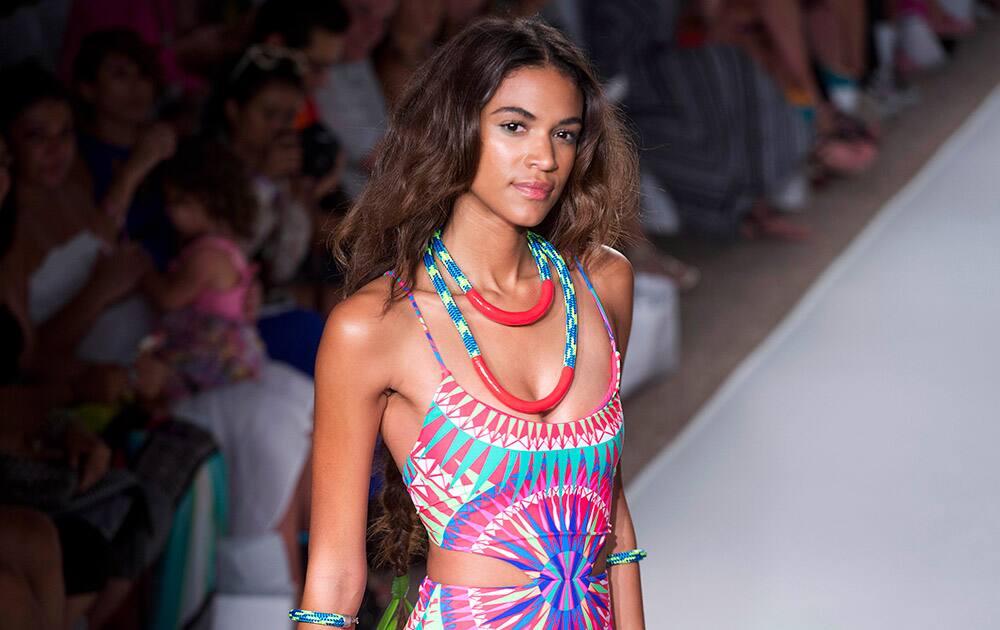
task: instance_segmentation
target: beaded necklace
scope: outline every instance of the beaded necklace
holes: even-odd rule
[[[566,338],[562,369],[558,383],[549,394],[539,400],[525,400],[511,394],[498,381],[489,368],[467,322],[447,286],[435,260],[435,247],[430,242],[424,252],[423,261],[429,277],[448,314],[462,338],[463,344],[479,376],[489,390],[505,405],[521,413],[538,414],[553,408],[566,394],[573,380],[577,351],[578,317],[575,289],[567,265],[556,249],[541,236],[529,231],[527,235],[530,248],[545,257],[555,267],[562,289],[565,308],[565,320]]]
[[[528,245],[541,279],[541,292],[537,303],[526,311],[510,311],[499,308],[488,301],[475,289],[447,250],[441,238],[441,230],[437,230],[430,240],[433,251],[472,305],[488,319],[509,326],[522,326],[536,322],[549,310],[553,300],[554,288],[549,267],[537,243],[532,239],[528,238]]]

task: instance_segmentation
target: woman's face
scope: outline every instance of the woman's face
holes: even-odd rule
[[[201,201],[191,196],[175,190],[168,188],[166,192],[166,212],[178,234],[185,239],[192,238],[207,231],[212,225],[204,205]]]
[[[11,125],[10,136],[17,178],[26,184],[56,189],[65,182],[73,163],[76,149],[71,108],[65,101],[45,100],[28,107]]]
[[[279,136],[293,129],[294,121],[304,102],[304,95],[302,90],[280,83],[268,84],[242,106],[230,100],[226,109],[229,120],[233,140],[236,145],[264,152]]]
[[[146,122],[151,115],[155,96],[154,82],[148,77],[143,75],[138,65],[126,56],[116,53],[111,53],[105,56],[98,69],[94,82],[81,86],[81,95],[94,109],[96,116],[109,118],[132,124],[141,124]]]
[[[351,22],[346,35],[344,54],[344,61],[357,61],[365,58],[372,52],[384,36],[388,21],[396,10],[397,0],[349,0],[344,4],[351,16]]]
[[[478,169],[468,193],[462,196],[464,201],[471,201],[516,226],[533,227],[541,223],[559,198],[574,166],[579,136],[582,132],[583,96],[574,82],[552,67],[523,68],[507,76],[480,114],[481,136],[481,150]]]

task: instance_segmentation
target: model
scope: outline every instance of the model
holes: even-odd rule
[[[311,540],[303,602],[290,616],[304,623],[353,627],[366,583],[369,484],[380,436],[386,474],[372,531],[379,541],[377,556],[405,576],[412,556],[426,546],[427,574],[412,612],[398,589],[381,626],[420,629],[526,628],[635,630],[644,627],[636,539],[618,471],[624,436],[618,380],[631,322],[633,275],[627,260],[612,248],[633,227],[637,186],[636,155],[584,56],[561,33],[539,21],[488,19],[474,24],[442,46],[416,74],[401,97],[377,155],[369,185],[336,231],[333,247],[346,272],[347,297],[329,316],[317,361]]]

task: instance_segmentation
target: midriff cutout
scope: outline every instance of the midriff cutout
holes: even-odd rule
[[[503,560],[476,553],[444,549],[430,542],[427,565],[427,575],[433,582],[452,586],[496,588],[528,586],[532,581],[525,572]],[[598,555],[591,572],[591,577],[595,577],[605,572],[607,551],[602,550]]]

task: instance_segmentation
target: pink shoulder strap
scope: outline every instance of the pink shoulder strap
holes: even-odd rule
[[[450,372],[444,363],[438,348],[423,317],[422,313],[410,289],[401,281],[397,279],[392,271],[389,271],[384,274],[395,281],[405,293],[415,313],[424,332],[425,336],[440,367],[444,375],[450,374]]]

